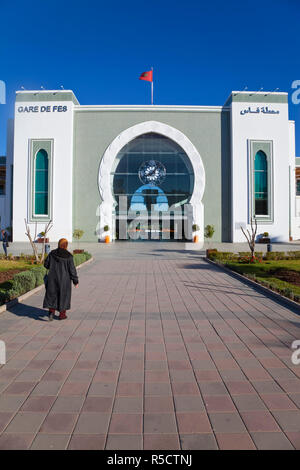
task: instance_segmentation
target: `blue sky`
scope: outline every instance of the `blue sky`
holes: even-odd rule
[[[291,103],[291,83],[300,78],[300,37],[299,32],[300,0],[275,0],[211,1],[187,0],[179,2],[172,0],[122,0],[112,1],[86,0],[82,2],[63,0],[37,0],[6,2],[0,0],[1,23],[0,32],[0,79],[7,83],[7,105],[0,105],[0,155],[5,153],[6,120],[13,115],[15,91],[23,86],[27,89],[38,89],[42,86],[51,89],[56,89],[63,85],[65,89],[73,89],[81,104],[147,104],[150,100],[150,83],[138,80],[140,73],[154,66],[154,99],[156,104],[223,105],[231,90],[239,90],[247,86],[249,90],[273,90],[278,87],[280,91],[288,91],[290,100],[290,118],[296,120],[296,151],[300,157],[300,106]]]

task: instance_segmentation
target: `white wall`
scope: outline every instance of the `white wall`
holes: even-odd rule
[[[13,241],[26,241],[24,218],[29,219],[29,206],[27,186],[29,181],[29,171],[30,139],[53,139],[53,218],[53,227],[49,235],[50,241],[56,241],[63,236],[72,241],[72,173],[73,151],[73,101],[63,101],[37,102],[16,102],[15,107],[14,157],[13,211]],[[67,112],[40,112],[34,113],[18,112],[19,106],[49,106],[53,108],[53,106],[67,106]],[[45,223],[38,223],[38,232],[43,231]],[[32,230],[34,230],[34,224],[31,224]]]
[[[231,111],[232,159],[232,242],[244,242],[245,238],[240,229],[240,224],[245,224],[249,229],[249,186],[248,179],[249,151],[248,144],[249,140],[273,140],[273,170],[274,204],[274,223],[259,224],[257,233],[269,232],[272,241],[289,241],[289,166],[290,162],[289,147],[290,134],[289,133],[288,104],[277,103],[233,102]],[[241,111],[250,107],[254,110],[258,107],[268,106],[268,109],[279,110],[280,114],[248,113],[242,115]]]

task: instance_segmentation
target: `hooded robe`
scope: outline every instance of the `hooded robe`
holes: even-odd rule
[[[45,283],[46,291],[43,304],[43,308],[49,308],[61,311],[70,309],[71,301],[71,281],[74,285],[78,284],[78,278],[72,254],[66,250],[61,248],[56,249],[51,251],[45,260],[44,264],[45,268],[49,270],[46,282]]]

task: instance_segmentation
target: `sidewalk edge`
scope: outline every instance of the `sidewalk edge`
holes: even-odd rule
[[[208,263],[220,268],[222,270],[239,280],[258,290],[262,293],[267,294],[272,297],[276,300],[286,304],[286,306],[291,307],[296,310],[300,313],[300,304],[292,300],[287,298],[276,292],[264,286],[259,283],[252,280],[239,273],[236,272],[205,257],[204,256],[204,260]]]

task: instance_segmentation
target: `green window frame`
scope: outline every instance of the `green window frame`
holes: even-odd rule
[[[255,153],[254,162],[254,210],[255,216],[268,216],[268,168],[267,157],[265,153],[261,150]]]
[[[48,153],[44,149],[40,149],[36,154],[34,160],[34,208],[33,212],[35,216],[48,216],[49,209],[48,200],[49,195],[48,192],[49,161]]]
[[[273,185],[273,141],[261,141],[251,140],[249,143],[249,160],[250,158],[249,171],[249,222],[255,218],[258,224],[266,224],[274,222],[274,208]]]
[[[29,199],[29,220],[33,222],[42,222],[52,220],[52,183],[53,139],[46,140],[34,139],[30,143],[30,172]]]

